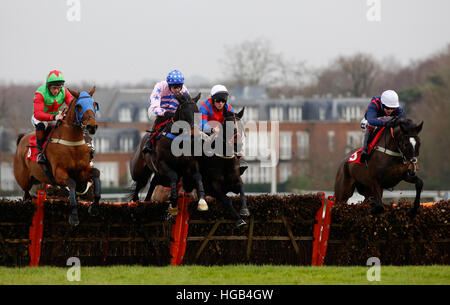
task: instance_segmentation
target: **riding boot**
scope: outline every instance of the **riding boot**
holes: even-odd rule
[[[145,153],[150,153],[150,154],[154,152],[154,150],[152,146],[152,141],[153,135],[156,130],[154,129],[153,128],[150,132],[150,136],[144,147],[142,151],[142,153],[147,154]]]
[[[41,164],[46,164],[47,162],[46,158],[43,152],[43,145],[45,141],[45,139],[44,130],[36,130],[36,143],[38,151],[38,163]]]
[[[364,162],[368,161],[368,144],[371,132],[368,128],[367,128],[364,135],[363,144],[363,149],[361,154],[360,161],[364,163]]]

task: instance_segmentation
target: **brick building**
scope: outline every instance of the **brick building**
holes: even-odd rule
[[[336,167],[338,163],[350,149],[361,146],[362,134],[359,123],[369,102],[369,98],[306,98],[300,97],[292,99],[267,99],[264,88],[235,88],[230,97],[230,102],[236,111],[245,106],[244,122],[248,124],[255,123],[259,128],[266,121],[269,133],[274,122],[278,122],[279,136],[277,140],[279,144],[278,164],[276,168],[276,180],[280,183],[286,182],[290,177],[297,175],[311,175],[317,168],[316,163],[330,163],[330,168]],[[98,89],[94,97],[101,107],[97,115],[99,127],[93,138],[96,151],[95,166],[101,170],[102,187],[113,187],[129,185],[130,181],[128,165],[131,155],[145,131],[152,126],[147,113],[151,89],[102,90]],[[249,167],[243,177],[246,184],[270,183],[273,176],[271,168],[262,166],[259,156],[251,157],[250,150],[266,146],[271,142],[270,137],[260,133],[258,128],[258,133],[247,132],[245,140],[246,154]],[[0,189],[5,190],[18,188],[12,173],[12,156],[13,150],[10,143],[3,146],[0,161]],[[190,89],[191,94],[202,93],[201,102],[209,96],[209,89]]]

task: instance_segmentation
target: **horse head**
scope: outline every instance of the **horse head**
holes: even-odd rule
[[[244,128],[241,120],[245,111],[245,107],[241,108],[243,109],[237,113],[229,111],[225,107],[223,111],[224,116],[223,129],[225,133],[224,139],[226,143],[234,143],[234,152],[238,152],[241,151],[243,141],[244,133]]]
[[[91,134],[95,134],[98,127],[96,123],[95,116],[96,112],[100,109],[98,103],[94,101],[92,97],[96,89],[94,86],[89,93],[85,91],[78,92],[70,89],[68,89],[70,93],[74,96],[74,101],[71,102],[75,104],[73,108],[74,114],[71,116],[67,116],[72,120],[85,131],[86,130]],[[68,110],[70,111],[71,106]]]
[[[414,163],[418,162],[416,158],[419,156],[420,143],[420,139],[418,135],[422,129],[423,125],[423,121],[417,125],[410,119],[404,118],[400,118],[396,123],[397,126],[394,130],[394,136],[396,144],[399,150],[403,155],[405,159],[410,160],[410,162]]]
[[[200,98],[201,94],[202,93],[198,93],[193,99],[187,92],[182,94],[176,94],[175,97],[179,103],[174,115],[174,121],[184,121],[190,124],[192,131],[194,128],[194,123],[195,123],[194,119],[195,113],[200,112],[196,104]]]

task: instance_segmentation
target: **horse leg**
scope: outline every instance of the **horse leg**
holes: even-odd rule
[[[408,212],[408,213],[411,218],[415,217],[417,213],[420,206],[420,196],[423,186],[423,180],[417,176],[416,175],[412,176],[407,174],[403,180],[410,183],[415,183],[416,195],[414,202],[414,206]]]
[[[154,191],[160,180],[158,175],[156,173],[151,180],[150,184],[149,189],[146,196],[144,201],[151,201],[151,197]]]
[[[69,193],[70,205],[72,209],[70,214],[69,217],[69,223],[74,226],[76,226],[79,224],[78,213],[76,195],[75,191],[76,187],[76,181],[71,178],[67,178],[67,182],[66,183],[69,189]]]
[[[178,211],[177,203],[178,197],[177,182],[178,184],[178,176],[176,172],[171,169],[167,169],[167,177],[169,178],[170,184],[170,189],[171,187],[169,199],[170,203],[168,210],[171,215],[173,216],[177,215]]]
[[[238,185],[241,202],[241,204],[240,215],[243,216],[247,217],[250,216],[250,213],[247,206],[247,200],[244,191],[244,184],[241,182],[239,182]]]
[[[91,204],[88,210],[88,213],[93,216],[97,216],[99,213],[99,202],[101,195],[101,189],[100,172],[97,168],[92,168],[91,173],[91,178],[93,179],[94,183],[94,200],[93,204]]]
[[[197,171],[193,176],[194,179],[197,187],[199,200],[198,203],[198,208],[196,208],[200,211],[206,211],[208,210],[208,206],[206,201],[205,198],[204,186],[203,185],[202,178],[201,174]]]
[[[384,207],[382,201],[382,197],[383,189],[376,183],[374,183],[371,188],[375,198],[375,202],[373,206],[371,208],[371,214],[374,215],[384,212]]]
[[[235,209],[232,204],[232,200],[226,194],[222,192],[219,192],[219,194],[218,198],[220,198],[220,201],[231,211],[233,219],[235,220],[235,223],[236,227],[240,227],[244,225],[246,225],[246,223],[239,215]]]
[[[336,202],[340,202],[347,203],[348,199],[353,195],[355,188],[356,183],[355,179],[351,177],[348,170],[347,163],[345,162],[340,166],[336,175],[334,191],[335,191]]]

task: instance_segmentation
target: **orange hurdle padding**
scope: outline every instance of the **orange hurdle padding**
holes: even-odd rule
[[[172,237],[173,241],[171,243],[170,253],[172,257],[171,261],[171,265],[176,266],[181,265],[186,249],[187,237],[188,233],[189,221],[189,215],[188,208],[191,198],[188,193],[182,192],[179,196],[177,204],[178,206],[178,213],[175,219],[175,224],[172,225]]]
[[[312,260],[311,264],[314,266],[323,266],[327,248],[331,222],[331,209],[335,201],[335,196],[329,196],[326,200],[324,192],[319,192],[318,194],[321,199],[322,203],[321,208],[317,212],[315,218],[316,222],[314,226],[314,238],[313,243]]]
[[[37,198],[32,200],[37,204],[37,208],[34,215],[32,220],[32,224],[29,230],[29,240],[30,238],[29,251],[30,261],[29,266],[38,266],[40,258],[43,232],[44,207],[44,202],[46,199],[46,192],[39,190],[37,194]]]

